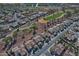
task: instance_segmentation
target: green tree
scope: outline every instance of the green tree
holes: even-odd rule
[[[14,38],[17,37],[17,31],[15,31],[14,30],[13,35]]]
[[[19,32],[19,28],[17,28],[17,30],[13,32],[13,37],[16,37],[18,32]]]
[[[79,9],[74,9],[74,13],[79,13]]]
[[[33,32],[33,35],[37,34],[36,33],[37,28],[38,29],[37,25],[35,24],[36,23],[32,24],[30,28]]]
[[[73,14],[69,11],[66,12],[66,17],[69,17]]]
[[[38,29],[37,25],[34,23],[30,26],[30,29],[34,30]]]
[[[4,44],[8,44],[12,41],[12,37],[8,36],[9,37],[6,37],[2,40],[6,43]]]
[[[33,30],[31,29],[28,28],[21,30],[25,33],[29,33]]]
[[[18,27],[16,31],[17,31],[18,33],[19,29]]]

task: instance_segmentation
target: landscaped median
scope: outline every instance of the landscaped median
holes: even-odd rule
[[[49,20],[47,21],[55,20],[64,16],[66,14],[64,12],[60,11],[61,12],[57,12],[48,16],[44,17],[44,20]]]

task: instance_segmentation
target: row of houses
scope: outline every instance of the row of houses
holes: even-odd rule
[[[44,37],[41,33],[41,35],[37,35],[30,40],[26,41],[25,40],[22,44],[14,46],[13,47],[9,49],[7,53],[9,54],[7,55],[15,55],[16,57],[16,55],[20,56],[21,55],[22,56],[34,54],[35,52],[43,47],[44,43],[49,43],[46,41],[50,41],[50,38],[48,36]],[[12,54],[13,51],[14,54]],[[44,32],[44,34],[45,34],[45,33]]]
[[[32,21],[36,19],[37,19],[37,18],[42,16],[42,17],[46,15],[48,13],[44,12],[37,12],[39,13],[35,13],[28,18]]]
[[[74,29],[76,25],[74,26],[72,27],[74,28],[72,28],[66,32],[63,36],[64,37],[58,38],[61,40],[58,41],[53,45],[52,46],[49,51],[49,52],[51,55],[52,57],[52,55],[59,56],[73,56],[78,55],[78,50],[79,52],[78,48],[79,50],[78,45],[79,47],[78,42],[79,44],[78,40],[79,42],[78,37],[79,34],[75,34],[78,32],[73,31],[76,29]]]
[[[24,55],[26,54],[26,55],[31,55],[31,54],[34,54],[37,50],[41,49],[44,46],[45,43],[49,43],[49,41],[51,41],[52,36],[51,35],[50,33],[41,33],[40,35],[36,35],[36,36],[34,36],[33,38],[31,38],[31,40],[28,40],[28,41],[24,41],[24,43],[23,44],[20,44],[24,46],[24,48],[26,50],[26,52],[29,52],[24,54]],[[15,46],[16,46],[11,48],[11,51],[13,51],[15,53],[16,53],[15,50],[12,50],[12,49],[14,49],[15,47],[18,47],[18,45]],[[64,22],[65,24],[67,24],[68,27],[72,22],[70,21],[70,22],[66,22],[66,23]],[[62,26],[62,29],[64,25],[62,25],[62,22],[60,26],[58,26],[59,27],[61,28],[60,26]],[[21,55],[21,52],[18,52]],[[57,26],[55,30],[57,29]],[[22,48],[19,48],[22,49]],[[68,25],[68,24],[70,24]],[[54,29],[53,29],[54,30]],[[58,34],[58,33],[57,33]],[[18,49],[18,48],[17,48]],[[17,50],[18,51],[18,50]],[[10,53],[10,52],[9,53]],[[10,55],[11,55],[11,54]]]

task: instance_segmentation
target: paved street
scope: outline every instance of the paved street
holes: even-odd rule
[[[55,37],[51,39],[53,40],[50,42],[48,43],[50,44],[45,44],[42,49],[41,49],[37,51],[36,52],[36,53],[31,56],[38,56],[47,52],[48,48],[55,42],[66,32],[71,28],[73,27],[74,24],[75,26],[75,22],[71,25],[65,30]]]

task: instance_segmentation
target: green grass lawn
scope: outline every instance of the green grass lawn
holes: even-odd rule
[[[59,13],[55,13],[45,17],[44,19],[50,21],[50,20],[54,20],[62,16],[63,17],[65,13],[61,12],[57,12]]]

